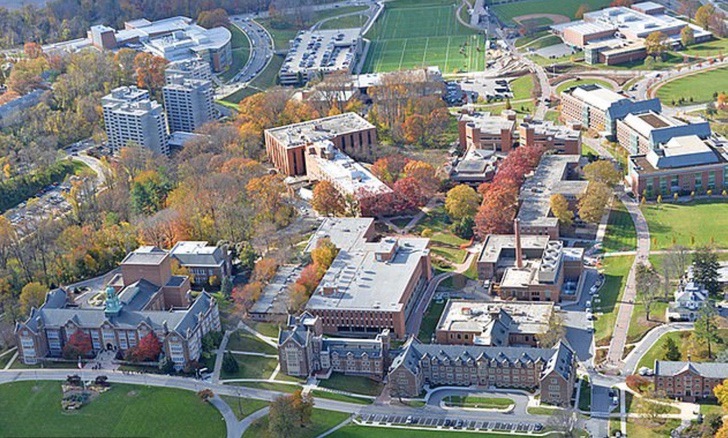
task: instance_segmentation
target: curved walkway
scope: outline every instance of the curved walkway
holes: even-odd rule
[[[658,326],[647,332],[643,338],[637,343],[635,347],[627,356],[624,360],[623,374],[627,375],[632,374],[636,371],[636,367],[647,352],[661,337],[668,333],[674,332],[692,330],[694,327],[694,323],[673,323]]]
[[[638,204],[635,200],[623,193],[620,198],[627,209],[635,226],[637,237],[637,246],[635,259],[628,275],[624,290],[607,356],[607,367],[621,368],[623,364],[622,359],[632,315],[636,296],[636,283],[635,274],[639,263],[649,264],[650,236],[647,222]]]

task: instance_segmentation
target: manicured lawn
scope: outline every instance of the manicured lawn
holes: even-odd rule
[[[714,401],[704,402],[698,401],[700,408],[700,414],[706,415],[711,413],[715,413],[725,415],[725,413],[721,405],[718,404]]]
[[[459,23],[455,17],[456,7],[460,2],[456,0],[395,0],[387,3],[385,9],[369,32],[365,36],[372,41],[364,68],[364,72],[384,72],[428,66],[438,66],[443,73],[449,73],[467,71],[480,71],[484,68],[483,38]]]
[[[319,386],[325,387],[325,388],[372,396],[377,396],[382,392],[383,385],[380,383],[365,377],[355,376],[347,376],[337,373],[332,375],[329,379],[319,381]]]
[[[534,415],[552,415],[561,410],[560,408],[552,407],[540,406],[537,406],[533,407],[528,407],[527,410],[528,413]]]
[[[671,204],[667,203],[646,205],[641,208],[648,223],[652,242],[652,250],[666,249],[676,244],[688,247],[697,247],[707,245],[713,245],[719,248],[728,247],[728,202],[718,199],[714,201],[699,201],[683,204]],[[728,76],[728,69],[725,75]]]
[[[637,420],[633,419],[627,419],[627,436],[631,438],[662,438],[670,436],[670,432],[680,425],[680,420],[676,419],[670,419],[666,420],[665,424],[660,425],[644,424]]]
[[[300,431],[297,437],[302,438],[311,438],[316,437],[336,426],[348,418],[351,414],[318,409],[314,409],[311,418],[311,424]],[[268,432],[268,415],[253,422],[243,435],[243,438],[277,438]]]
[[[351,403],[362,404],[372,404],[374,400],[358,397],[357,397],[320,390],[312,390],[310,394],[314,397],[322,398],[339,401]]]
[[[0,436],[33,437],[116,437],[120,436],[155,437],[199,437],[201,431],[205,431],[205,436],[224,437],[226,433],[225,425],[216,409],[209,404],[201,401],[194,392],[167,388],[137,386],[112,383],[111,389],[77,411],[66,411],[61,409],[61,382],[27,381],[0,385]]]
[[[633,262],[634,256],[621,256],[619,257],[610,257],[604,259],[604,269],[605,281],[599,293],[600,298],[599,311],[603,314],[598,314],[594,322],[595,331],[594,336],[595,342],[597,346],[607,345],[612,335],[618,308],[618,302],[621,298],[628,274]]]
[[[529,0],[510,3],[496,4],[490,8],[495,11],[499,18],[508,24],[514,23],[513,18],[523,15],[544,13],[564,15],[570,18],[575,18],[575,14],[582,4],[586,5],[591,12],[608,6],[610,2],[607,0],[561,0],[557,3],[550,0]]]
[[[713,95],[716,92],[723,92],[728,91],[728,67],[721,68],[695,74],[671,81],[663,85],[657,90],[656,97],[660,98],[665,104],[669,104],[682,98],[686,101],[684,105],[710,102],[714,100]]]
[[[696,44],[695,44],[680,52],[682,54],[699,57],[713,57],[724,54],[728,51],[728,38],[727,38]]]
[[[247,332],[235,331],[230,337],[227,346],[227,350],[255,352],[269,354],[277,354],[276,348],[266,343]]]
[[[436,327],[444,309],[446,303],[444,301],[440,303],[433,300],[430,303],[423,317],[418,336],[419,340],[424,343],[430,343],[432,337],[435,333]]]
[[[536,50],[543,48],[552,46],[558,44],[562,42],[560,38],[554,35],[548,35],[544,37],[534,41],[530,44],[528,44],[527,49],[531,49]]]
[[[533,435],[528,435],[484,433],[461,431],[454,431],[411,429],[382,427],[373,427],[354,425],[347,425],[328,436],[335,438],[369,438],[373,437],[382,438],[429,438],[450,437],[454,438],[463,437],[492,438],[501,438],[505,437],[516,438],[524,438]],[[552,434],[545,437],[557,436]]]
[[[367,22],[368,16],[364,14],[356,14],[358,15],[353,15],[334,19],[324,22],[319,28],[323,30],[328,29],[336,29],[355,28],[362,27]]]
[[[225,401],[235,414],[239,421],[255,412],[268,406],[269,402],[263,400],[249,399],[238,397],[223,395],[219,396]]]
[[[252,328],[261,334],[270,337],[277,338],[279,334],[279,330],[280,326],[277,324],[271,323],[250,321],[246,320],[245,324]]]
[[[512,399],[503,397],[481,397],[469,395],[461,396],[453,396],[455,395],[447,397],[443,400],[447,406],[486,409],[503,409],[516,404]]]
[[[621,201],[614,201],[612,210],[610,212],[607,228],[603,243],[603,248],[604,252],[630,251],[636,249],[636,233],[634,224],[629,214]]]
[[[514,80],[509,84],[514,97],[513,96],[513,100],[527,99],[531,98],[531,93],[534,87],[533,76],[529,74],[528,75],[522,76]]]
[[[531,115],[534,111],[534,106],[533,101],[529,99],[518,102],[511,101],[511,109],[516,112],[520,116]],[[500,115],[503,111],[507,109],[505,102],[492,103],[494,104],[479,105],[477,106],[478,110],[486,111],[494,115]]]
[[[545,115],[544,120],[553,122],[556,124],[561,124],[559,119],[560,115],[559,111],[555,110],[548,110]],[[586,147],[586,145],[582,144],[582,152],[584,147]]]
[[[287,384],[275,382],[234,382],[229,385],[236,386],[242,386],[252,388],[263,389],[267,390],[280,392],[285,393],[292,393],[302,388],[300,385]]]
[[[565,90],[569,88],[581,85],[597,84],[611,90],[614,87],[608,82],[603,80],[592,78],[585,78],[580,80],[573,79],[562,82],[557,86],[555,93],[559,95]]]
[[[659,302],[652,304],[649,322],[646,318],[645,308],[643,304],[636,302],[632,314],[627,336],[627,343],[633,343],[638,341],[652,328],[665,321],[665,313],[668,306],[667,302]]]
[[[701,344],[697,344],[691,340],[691,331],[682,331],[678,332],[672,332],[663,336],[647,351],[638,364],[637,368],[645,366],[653,369],[655,360],[664,360],[664,347],[668,337],[672,338],[678,346],[682,356],[682,360],[686,360],[689,353],[692,361],[697,362],[706,361],[707,351],[707,347]],[[712,344],[712,354],[716,355],[726,348],[726,343]],[[723,340],[728,339],[728,329],[718,329],[718,337]]]
[[[252,379],[268,379],[275,369],[277,365],[277,359],[255,356],[233,354],[234,357],[239,364],[239,368],[238,372],[233,374],[227,373],[223,370],[221,372],[221,379],[227,379],[247,378]]]
[[[515,47],[518,48],[523,47],[529,44],[538,39],[547,37],[551,36],[550,31],[544,30],[535,33],[531,35],[519,37],[515,42]]]
[[[579,399],[578,408],[583,411],[590,411],[591,405],[591,385],[587,380],[581,379],[580,382],[580,395]]]
[[[221,79],[226,82],[232,79],[242,68],[248,61],[250,54],[250,44],[246,35],[235,25],[230,25],[229,29],[232,35],[231,43],[232,49],[232,62],[230,68],[225,72],[220,75]]]

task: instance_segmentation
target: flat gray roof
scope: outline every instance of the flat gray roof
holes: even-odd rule
[[[506,312],[513,320],[507,329],[512,333],[544,333],[548,331],[548,325],[554,306],[552,302],[496,301],[449,300],[438,323],[437,330],[461,331],[482,330],[500,315],[501,310]]]
[[[364,234],[373,226],[374,218],[325,218],[316,231],[311,237],[304,251],[307,253],[315,249],[319,241],[324,238],[328,238],[337,248],[349,251],[355,246],[360,244],[364,239]]]
[[[349,250],[341,250],[307,303],[307,309],[324,309],[357,310],[396,312],[403,308],[402,295],[422,260],[429,254],[429,238],[406,238],[396,238],[398,248],[390,261],[378,261],[376,255],[382,248],[382,242],[364,243]],[[334,288],[334,293],[324,294],[324,288]]]
[[[328,140],[339,135],[355,132],[367,129],[374,128],[372,124],[357,114],[352,112],[342,114],[269,129],[268,128],[265,132],[287,147],[295,147],[319,141]]]

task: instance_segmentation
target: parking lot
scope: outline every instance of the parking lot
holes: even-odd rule
[[[362,424],[376,426],[418,426],[431,428],[456,430],[461,429],[465,430],[496,431],[510,431],[516,433],[538,432],[544,429],[543,423],[525,422],[506,422],[452,419],[448,418],[432,418],[431,416],[419,415],[408,415],[362,414],[360,419]]]

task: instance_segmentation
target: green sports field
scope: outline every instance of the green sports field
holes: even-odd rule
[[[455,13],[460,2],[453,0],[395,0],[385,3],[385,9],[373,27],[365,36],[372,42],[363,71],[368,72],[385,72],[427,66],[438,66],[443,73],[447,73],[484,70],[483,36],[477,37],[474,32],[458,23]]]

